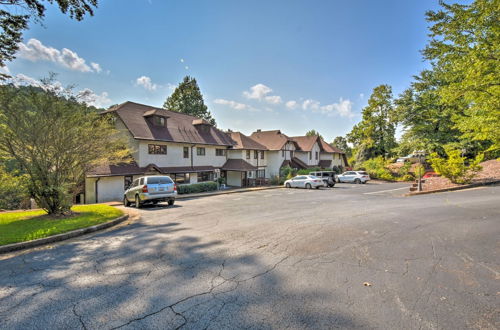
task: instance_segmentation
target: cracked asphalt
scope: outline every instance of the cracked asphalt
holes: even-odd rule
[[[336,188],[319,190],[278,189],[179,201],[174,207],[148,207],[140,210],[141,219],[121,227],[54,245],[13,254],[0,256],[0,329],[223,329],[339,328],[350,329],[495,329],[499,327],[500,269],[499,265],[500,209],[500,185],[440,194],[403,197],[407,184],[371,184],[364,185],[339,184]]]

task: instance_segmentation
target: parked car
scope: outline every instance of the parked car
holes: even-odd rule
[[[312,175],[321,178],[327,187],[334,187],[336,182],[336,176],[335,172],[331,171],[319,171],[317,172],[310,172],[309,175]]]
[[[319,188],[324,186],[324,183],[322,179],[312,175],[298,175],[291,179],[286,181],[285,182],[284,184],[286,188],[303,188],[310,189],[314,188],[319,189]]]
[[[397,158],[396,162],[399,163],[409,162],[413,164],[414,163],[418,163],[419,161],[419,157],[415,155],[411,154],[410,155],[398,158]]]
[[[167,201],[169,206],[175,204],[175,199],[177,195],[177,186],[171,178],[167,176],[144,176],[133,181],[131,185],[124,193],[123,204],[126,206],[130,206],[133,202],[138,209],[145,204],[157,204],[158,202]]]
[[[371,179],[368,173],[364,171],[347,171],[337,176],[337,181],[340,182],[348,182],[359,184],[363,183],[364,184]]]

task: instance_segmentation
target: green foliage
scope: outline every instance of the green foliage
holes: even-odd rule
[[[9,210],[20,209],[23,204],[26,205],[29,199],[29,195],[26,186],[26,177],[22,176],[14,175],[6,171],[3,166],[0,166],[0,209],[5,209]]]
[[[346,138],[341,136],[336,136],[331,144],[331,145],[345,152],[347,158],[351,157],[352,153],[352,149],[353,148],[349,147],[348,142]]]
[[[296,174],[297,175],[308,175],[312,172],[313,172],[321,171],[321,168],[317,167],[313,167],[315,168],[310,168],[298,170]]]
[[[429,160],[435,172],[447,178],[453,183],[462,184],[470,183],[474,177],[482,168],[479,164],[484,158],[483,154],[478,155],[475,159],[470,161],[468,165],[466,164],[467,160],[466,157],[461,157],[461,150],[453,149],[447,146],[445,149],[448,159],[442,158],[436,153],[431,154]]]
[[[424,175],[425,173],[425,166],[421,164],[417,164],[416,166],[415,164],[414,171],[415,177],[420,177]]]
[[[389,163],[381,156],[379,156],[374,158],[367,160],[363,162],[361,168],[368,172],[371,178],[392,181],[397,180],[393,175],[385,166]]]
[[[321,140],[324,140],[323,136],[313,129],[311,130],[307,132],[306,131],[306,136],[319,136]]]
[[[0,245],[26,241],[50,236],[81,228],[92,226],[111,220],[123,215],[122,211],[109,205],[97,204],[92,205],[73,206],[72,210],[75,214],[67,217],[51,216],[43,211],[30,211],[20,212],[0,213]]]
[[[332,171],[336,174],[342,174],[344,170],[343,166],[339,165],[340,166],[335,165],[332,167]]]
[[[0,35],[0,67],[4,66],[6,61],[14,60],[15,54],[19,48],[19,44],[22,40],[23,30],[27,29],[30,20],[40,21],[44,18],[46,9],[43,1],[37,0],[10,0],[1,2],[3,7],[0,11],[0,28],[2,32]],[[70,18],[73,18],[79,21],[83,19],[86,14],[93,15],[94,11],[94,7],[97,7],[97,0],[50,0],[49,3],[56,2],[63,14],[69,13]]]
[[[289,166],[285,166],[281,168],[280,169],[280,177],[284,178],[288,178],[290,176],[292,177],[296,175],[296,171],[292,168]]]
[[[395,136],[396,120],[393,106],[392,93],[392,88],[388,85],[380,85],[374,89],[368,101],[368,105],[362,111],[363,116],[361,122],[355,125],[351,131],[347,136],[347,140],[355,146],[356,161],[358,164],[368,159],[373,158],[378,156],[387,157],[391,156],[393,150],[396,145]]]
[[[203,96],[197,83],[196,79],[188,76],[186,76],[172,94],[168,97],[163,106],[163,108],[173,111],[184,113],[199,118],[207,120],[212,125],[216,125],[215,121],[207,107],[204,103]]]
[[[429,60],[433,66],[433,70],[444,83],[436,91],[446,105],[464,104],[463,111],[458,112],[454,120],[456,127],[463,133],[463,137],[475,141],[490,141],[489,150],[500,150],[500,67],[499,63],[500,45],[500,2],[496,0],[476,0],[469,4],[448,4],[441,2],[442,9],[437,11],[430,11],[426,13],[428,22],[431,23],[430,30],[431,40],[423,52],[425,59]]]
[[[54,89],[49,81],[40,87],[16,87],[12,85],[0,85],[0,152],[14,159],[27,177],[27,188],[39,206],[51,214],[64,214],[70,211],[72,200],[72,194],[78,192],[77,188],[84,179],[86,171],[95,166],[104,162],[117,162],[127,158],[128,152],[125,139],[114,128],[113,122],[107,117],[101,116],[92,108],[80,102],[67,91],[62,92]]]
[[[415,178],[413,174],[409,172],[412,166],[413,165],[409,162],[405,162],[398,170],[398,175],[397,180],[400,181],[413,181]]]
[[[201,192],[215,191],[218,187],[216,182],[203,182],[201,183],[190,184],[184,185],[179,185],[178,188],[178,194],[200,193]]]

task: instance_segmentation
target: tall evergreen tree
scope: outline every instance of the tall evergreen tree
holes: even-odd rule
[[[306,131],[306,136],[318,136],[323,140],[324,140],[323,136],[318,132],[313,129],[311,131],[310,129],[307,133]]]
[[[211,124],[215,126],[216,124],[215,120],[212,116],[206,105],[204,103],[203,96],[195,78],[186,76],[172,94],[168,97],[163,106],[164,108],[169,110],[183,113],[207,120]]]
[[[351,157],[352,153],[352,149],[351,148],[348,144],[348,142],[346,138],[342,136],[336,136],[331,144],[331,145],[338,148],[346,153],[347,158]]]
[[[395,120],[392,96],[392,88],[388,85],[380,85],[374,89],[366,107],[362,110],[362,121],[353,127],[352,131],[348,135],[348,141],[353,144],[357,150],[357,163],[367,159],[379,156],[387,157],[391,155],[393,147],[396,147],[395,132]]]

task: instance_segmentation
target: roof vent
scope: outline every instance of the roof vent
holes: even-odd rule
[[[257,132],[261,132],[262,130],[261,129],[257,129]]]

